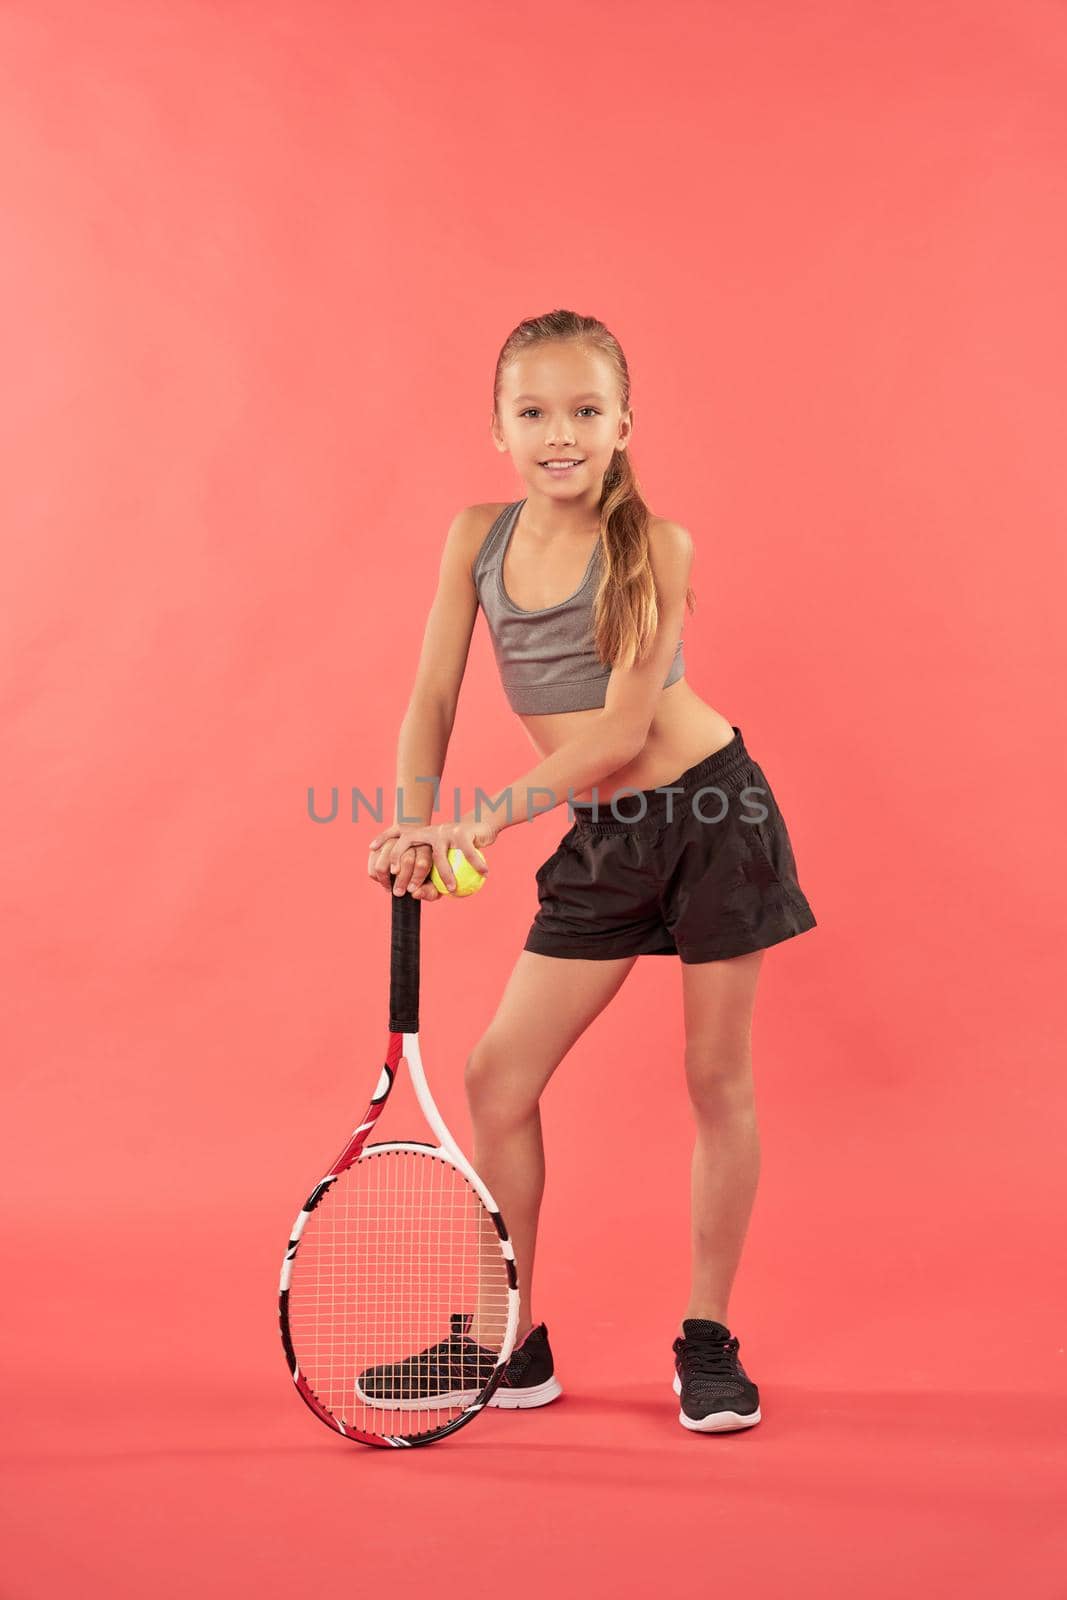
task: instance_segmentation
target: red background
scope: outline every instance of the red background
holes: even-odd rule
[[[5,1597],[291,1595],[365,1581],[453,1596],[483,1584],[631,1597],[732,1578],[750,1595],[1064,1594],[1063,1547],[1052,1526],[1064,1424],[1062,747],[1067,18],[1047,3],[606,5],[540,8],[153,3],[6,5],[0,18],[4,359],[6,1077]],[[766,1415],[751,1436],[695,1437],[677,1426],[669,1346],[686,1301],[690,1148],[678,964],[646,959],[558,1071],[543,1101],[549,1171],[536,1284],[567,1399],[538,1413],[490,1413],[437,1448],[397,1456],[347,1446],[314,1422],[291,1390],[276,1330],[276,1279],[292,1218],[364,1107],[386,1046],[389,900],[364,875],[372,820],[314,826],[306,789],[387,789],[445,529],[460,505],[524,492],[487,437],[494,357],[516,321],[560,305],[601,316],[621,338],[633,371],[634,459],[647,500],[694,533],[697,612],[686,619],[687,670],[695,689],[740,727],[781,801],[819,930],[767,956],[753,1035],[765,1164],[730,1316]],[[568,823],[562,808],[501,839],[487,893],[423,908],[422,1047],[443,1115],[469,1150],[462,1064],[492,1013],[537,905],[532,873]],[[506,704],[479,618],[445,782],[496,791],[537,759]]]

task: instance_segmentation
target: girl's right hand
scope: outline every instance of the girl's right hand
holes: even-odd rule
[[[433,863],[433,850],[429,844],[418,844],[407,847],[400,857],[400,870],[407,874],[407,891],[417,899],[429,902],[443,897],[429,878]],[[386,841],[377,852],[371,850],[368,870],[370,876],[378,881],[385,890],[391,894],[398,874],[391,873],[389,866],[391,850],[391,841]]]

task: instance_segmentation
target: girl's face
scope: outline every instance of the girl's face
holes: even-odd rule
[[[498,416],[491,425],[497,447],[509,451],[522,478],[539,492],[561,499],[598,497],[614,451],[627,441],[632,430],[632,409],[621,414],[614,366],[603,353],[569,340],[539,344],[512,361],[502,374]],[[577,461],[577,465],[566,467],[545,466],[546,461]]]

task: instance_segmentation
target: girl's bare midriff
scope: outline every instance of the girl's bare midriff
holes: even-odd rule
[[[637,756],[597,782],[595,798],[591,788],[558,798],[561,805],[571,798],[576,802],[606,804],[622,789],[651,789],[671,783],[680,774],[733,739],[733,727],[729,721],[694,692],[684,676],[662,691],[643,748]],[[562,744],[580,733],[583,725],[601,714],[595,710],[519,716],[540,758],[550,756]]]

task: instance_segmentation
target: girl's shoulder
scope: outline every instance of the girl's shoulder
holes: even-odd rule
[[[476,567],[489,543],[489,536],[502,520],[502,515],[508,508],[508,503],[494,502],[482,502],[463,507],[452,517],[445,536],[442,559],[449,568],[456,571],[466,571],[468,578],[477,581]]]
[[[686,566],[691,565],[694,553],[694,542],[691,534],[685,526],[669,518],[654,515],[650,513],[648,529],[649,548],[653,564],[666,562]]]
[[[482,502],[467,507],[462,514],[467,532],[469,561],[469,568],[473,581],[477,584],[496,542],[496,535],[504,523],[505,515],[516,502]]]
[[[659,538],[660,542],[669,543],[684,544],[691,536],[688,530],[681,524],[673,519],[650,512],[648,525],[650,537],[655,536]]]

